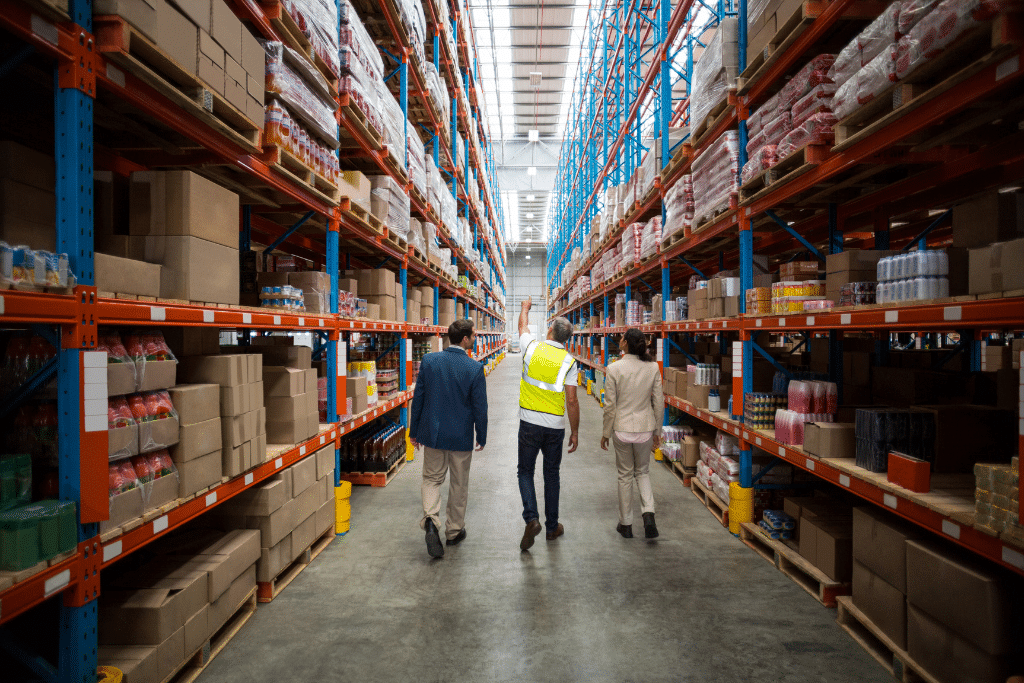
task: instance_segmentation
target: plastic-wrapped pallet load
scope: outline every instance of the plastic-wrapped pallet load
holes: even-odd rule
[[[739,172],[738,163],[739,155],[737,131],[727,131],[693,162],[694,225],[697,225],[713,217],[716,212],[729,207],[731,197],[738,192]]]
[[[645,224],[641,235],[640,254],[641,259],[646,258],[658,252],[660,246],[662,235],[662,224],[660,216],[655,216]]]
[[[425,151],[423,143],[414,127],[410,125],[407,136],[408,152],[408,166],[410,179],[415,187],[425,197],[428,190],[425,161]]]
[[[331,85],[302,56],[280,42],[268,41],[262,43],[267,54],[266,67],[266,91],[281,100],[302,123],[333,148],[337,148],[337,123],[335,119],[337,104],[334,100]]]
[[[695,128],[701,124],[714,107],[724,100],[738,73],[738,20],[734,17],[728,17],[722,21],[693,71],[693,93],[690,103],[690,124]]]
[[[371,184],[371,200],[372,214],[384,222],[390,231],[399,235],[404,238],[408,233],[410,221],[410,200],[404,189],[389,175],[370,176]]]
[[[299,26],[303,27],[303,33],[309,40],[316,55],[323,60],[332,74],[339,75],[339,42],[338,37],[339,15],[337,4],[331,0],[284,0],[283,6]]]

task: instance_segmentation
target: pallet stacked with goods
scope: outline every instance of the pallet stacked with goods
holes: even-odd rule
[[[93,680],[98,664],[112,664],[139,681],[195,675],[251,615],[256,601],[270,600],[338,533],[349,530],[346,479],[393,474],[406,457],[405,428],[419,357],[442,348],[448,325],[458,317],[472,318],[479,336],[474,356],[490,367],[503,356],[505,283],[501,211],[469,54],[461,35],[466,10],[448,5],[317,1],[0,1],[0,35],[9,87],[22,94],[5,105],[11,142],[2,142],[0,252],[3,419],[10,435],[0,455],[0,649],[38,678],[66,681]],[[39,658],[31,644],[35,628],[60,629],[58,659]],[[357,460],[340,458],[345,445],[358,438],[370,444]],[[129,611],[142,627],[129,634],[117,626]],[[173,584],[180,598],[159,603],[155,591]]]
[[[975,611],[992,637],[975,634],[927,599],[928,577],[942,568],[959,589],[976,580],[999,596],[1024,574],[1024,535],[1021,520],[1019,367],[1024,327],[1024,283],[1013,259],[1024,244],[1021,206],[1021,52],[1024,47],[1020,3],[983,0],[877,2],[752,0],[721,4],[717,13],[698,2],[657,3],[652,18],[629,6],[591,14],[556,186],[556,220],[549,251],[549,317],[566,316],[576,329],[571,348],[586,370],[590,390],[600,401],[605,368],[620,352],[619,336],[630,326],[647,332],[664,374],[666,422],[684,430],[669,445],[670,465],[731,530],[826,604],[840,606],[840,623],[882,661],[939,680],[953,680],[956,666],[986,671],[984,680],[1003,680],[1006,624],[981,604]],[[964,654],[951,658],[937,651],[934,642],[954,643]],[[878,559],[889,550],[906,559],[896,570]],[[818,495],[803,518],[799,499]],[[716,447],[716,437],[728,437],[728,454]],[[887,534],[894,545],[884,549],[876,537]]]

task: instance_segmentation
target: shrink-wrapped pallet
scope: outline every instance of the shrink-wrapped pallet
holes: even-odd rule
[[[727,17],[720,24],[711,40],[693,70],[693,85],[690,103],[690,117],[691,129],[695,130],[715,107],[726,99],[728,91],[737,75],[738,59],[738,20],[734,17]]]
[[[694,224],[698,225],[710,218],[717,212],[729,208],[731,197],[738,192],[740,170],[738,166],[739,152],[737,131],[727,131],[698,157],[693,161]]]

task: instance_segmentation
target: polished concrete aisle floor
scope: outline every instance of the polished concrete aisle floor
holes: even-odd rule
[[[202,675],[200,682],[307,681],[476,681],[570,682],[724,681],[850,682],[891,681],[880,665],[835,624],[835,615],[727,532],[661,463],[651,463],[660,539],[645,541],[638,513],[633,527],[641,536],[627,541],[617,534],[616,477],[613,454],[599,449],[601,409],[591,397],[581,396],[581,446],[562,461],[561,519],[566,535],[550,543],[541,534],[531,552],[521,553],[518,546],[524,526],[516,478],[519,355],[509,355],[488,379],[490,422],[487,450],[473,456],[466,541],[432,562],[419,529],[421,453],[384,489],[357,488],[353,493],[351,532],[337,539],[273,602],[264,606]]]

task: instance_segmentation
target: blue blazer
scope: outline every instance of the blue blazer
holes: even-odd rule
[[[429,353],[423,357],[415,387],[409,431],[411,438],[426,446],[440,450],[471,451],[474,447],[474,425],[476,432],[476,443],[485,447],[487,431],[487,406],[486,383],[483,365],[469,356],[462,348],[453,345],[441,352]]]

